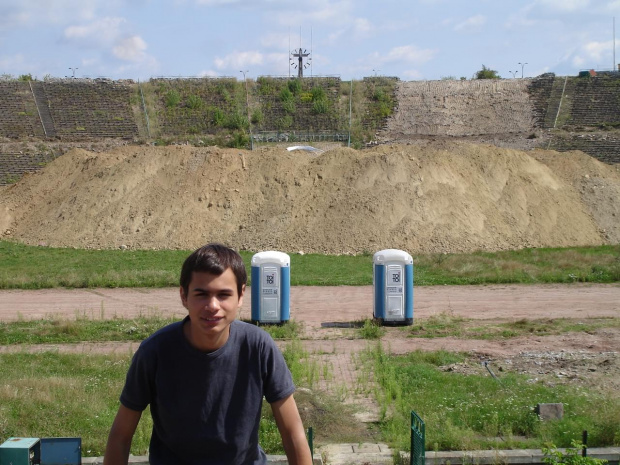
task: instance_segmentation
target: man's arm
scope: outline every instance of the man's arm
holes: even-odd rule
[[[279,430],[288,461],[289,465],[312,465],[312,459],[308,443],[306,438],[304,428],[292,393],[288,397],[272,403],[271,406],[277,426]]]
[[[142,412],[133,410],[121,405],[113,422],[106,447],[103,464],[106,465],[127,465],[133,436],[141,417]]]

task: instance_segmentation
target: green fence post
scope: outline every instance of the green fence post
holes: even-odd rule
[[[425,425],[422,419],[413,411],[411,411],[411,442],[410,465],[425,465]]]
[[[313,456],[314,458],[313,441],[313,428],[311,427],[310,426],[307,430],[307,436],[308,442],[310,449],[312,458]]]

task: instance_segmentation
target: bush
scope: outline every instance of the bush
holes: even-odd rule
[[[290,114],[291,114],[295,113],[296,108],[295,103],[293,99],[289,99],[291,100],[286,100],[282,102],[282,106],[285,111]]]
[[[380,339],[385,333],[385,328],[380,325],[379,323],[369,319],[365,319],[363,326],[360,329],[360,336],[364,339]]]
[[[255,109],[252,114],[251,117],[251,123],[257,125],[261,124],[264,120],[264,116],[261,110],[262,109]]]
[[[179,93],[175,90],[171,90],[166,93],[165,98],[165,103],[166,107],[171,108],[177,106],[179,103],[181,98]]]
[[[257,79],[259,94],[262,95],[271,95],[275,94],[276,88],[275,81],[271,78],[262,77],[262,76]]]
[[[234,130],[245,129],[249,127],[249,123],[247,117],[239,112],[235,112],[229,116],[226,120],[225,127],[228,129]]]
[[[484,65],[482,65],[482,69],[476,72],[475,77],[475,79],[500,79],[501,77],[498,73],[498,72],[489,68],[488,68]]]
[[[212,117],[212,122],[214,126],[221,126],[225,125],[226,117],[224,113],[221,109],[214,107],[212,107],[213,116]]]
[[[246,133],[242,132],[235,132],[232,139],[228,145],[232,148],[247,148],[249,144],[249,137]]]
[[[186,103],[188,108],[194,109],[198,109],[202,106],[203,102],[201,98],[199,96],[195,95],[190,95],[188,98]]]
[[[300,95],[300,99],[302,103],[309,103],[313,101],[313,96],[311,92],[304,92]]]
[[[322,114],[327,113],[329,109],[329,105],[327,100],[325,99],[322,99],[314,101],[313,106],[313,112],[316,114]]]
[[[572,441],[572,448],[568,448],[565,452],[560,451],[552,444],[545,448],[541,448],[544,454],[543,462],[548,465],[603,465],[608,461],[580,455],[584,446],[579,441]]]
[[[290,128],[293,124],[293,120],[292,116],[288,115],[278,119],[275,123],[277,129],[279,130],[286,129]]]
[[[287,86],[288,88],[292,93],[292,94],[296,95],[300,93],[302,89],[302,87],[301,83],[299,79],[294,79],[289,81]]]
[[[324,100],[326,100],[326,96],[325,91],[322,87],[314,87],[311,91],[313,101]]]
[[[282,102],[291,101],[293,100],[293,94],[287,86],[285,89],[284,87],[280,93],[280,99]]]

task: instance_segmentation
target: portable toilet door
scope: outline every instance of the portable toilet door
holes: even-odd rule
[[[387,249],[375,253],[373,257],[373,281],[374,307],[373,316],[384,325],[413,325],[413,259],[409,254],[401,250]]]
[[[280,323],[287,322],[290,318],[290,258],[286,253],[275,251],[266,251],[255,254],[251,261],[251,309],[252,323]]]

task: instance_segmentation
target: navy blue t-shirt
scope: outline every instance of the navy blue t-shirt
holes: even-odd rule
[[[258,444],[258,433],[263,395],[269,403],[280,400],[293,393],[295,389],[290,372],[280,351],[273,340],[265,331],[250,324],[236,320],[231,323],[229,338],[224,346],[213,352],[205,353],[191,347],[183,333],[183,324],[187,319],[164,327],[142,342],[133,358],[120,399],[123,406],[136,411],[143,411],[149,404],[154,423],[150,445],[149,461],[153,465],[266,464],[266,456]]]

